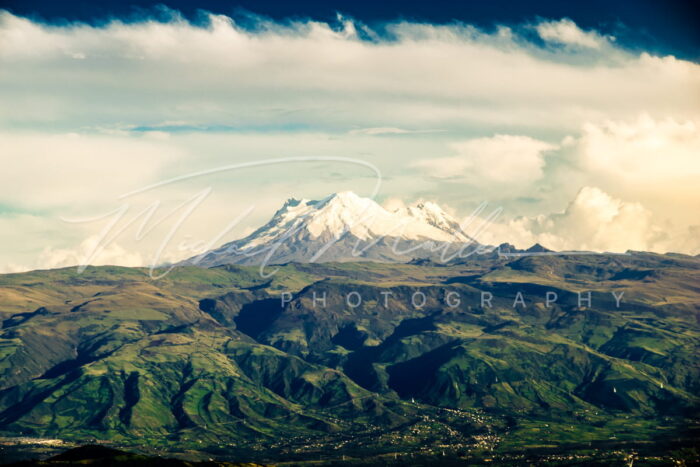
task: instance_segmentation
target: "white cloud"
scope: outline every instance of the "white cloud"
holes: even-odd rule
[[[384,201],[381,205],[387,210],[391,212],[402,211],[407,208],[405,201],[399,198],[392,197]]]
[[[68,225],[47,217],[24,214],[0,216],[0,245],[12,250],[13,260],[0,265],[0,273],[20,272],[29,270],[73,266],[84,263],[97,243],[98,235],[84,236],[86,231],[70,229]],[[89,264],[139,266],[145,264],[140,254],[123,247],[115,242],[111,242],[97,255],[90,259]],[[76,245],[72,247],[64,245]]]
[[[349,131],[349,134],[354,135],[368,135],[372,136],[376,135],[395,134],[407,134],[412,132],[406,129],[389,127],[375,127],[373,128],[367,128],[357,129]]]
[[[354,135],[366,135],[370,136],[393,135],[414,134],[437,133],[441,132],[443,130],[431,129],[411,130],[402,128],[388,127],[374,127],[370,128],[365,128],[350,130],[347,134]]]
[[[628,197],[641,200],[653,210],[660,213],[677,223],[700,224],[700,193],[697,182],[700,177],[700,120],[653,119],[645,113],[633,121],[608,121],[597,124],[588,123],[583,128],[582,136],[578,139],[577,155],[584,171],[596,178],[610,190]]]
[[[20,273],[32,270],[33,268],[22,264],[14,263],[8,263],[0,265],[0,274]]]
[[[656,234],[652,230],[652,213],[638,203],[629,203],[613,198],[598,188],[584,186],[563,213],[529,219],[518,219],[512,225],[520,230],[528,231],[546,244],[558,250],[578,249],[598,251],[609,251],[644,250],[652,243]]]
[[[353,128],[461,129],[497,125],[558,129],[578,127],[582,119],[607,117],[624,118],[639,111],[641,102],[648,112],[671,107],[682,114],[697,113],[697,107],[687,98],[700,88],[700,66],[687,61],[633,54],[613,45],[594,52],[595,66],[591,66],[590,48],[577,51],[541,49],[521,34],[524,27],[488,34],[470,26],[396,23],[386,27],[392,37],[365,41],[350,32],[360,28],[345,19],[338,29],[324,23],[301,21],[284,25],[262,22],[259,28],[247,31],[225,16],[210,15],[207,27],[194,26],[176,17],[165,23],[149,21],[129,23],[113,22],[99,28],[85,25],[49,26],[0,12],[0,66],[14,71],[0,76],[0,124],[84,127],[100,124],[154,124],[185,119],[203,127],[221,125],[240,127],[303,125],[343,131]],[[572,22],[542,23],[544,30],[577,30]],[[28,81],[32,92],[19,92]],[[585,32],[583,38],[594,37],[593,32]],[[86,58],[74,60],[76,52]],[[569,37],[560,32],[553,37]]]
[[[453,203],[461,213],[470,212],[482,199],[523,208],[517,197],[528,198],[526,215],[563,208],[560,200],[571,198],[580,185],[598,186],[614,199],[640,201],[644,209],[619,208],[644,217],[651,210],[655,224],[664,225],[666,212],[687,233],[697,224],[697,200],[697,127],[700,116],[700,65],[689,61],[630,52],[594,31],[582,31],[570,21],[541,23],[538,30],[547,44],[532,43],[530,26],[500,27],[490,34],[468,25],[436,25],[402,22],[386,25],[387,35],[343,18],[336,24],[302,21],[278,24],[260,20],[257,28],[245,29],[228,18],[214,15],[205,27],[195,26],[174,15],[170,21],[113,22],[97,27],[76,23],[60,26],[47,25],[0,11],[0,161],[11,173],[0,185],[0,204],[32,212],[32,216],[0,216],[0,250],[5,264],[31,264],[46,246],[55,254],[43,260],[58,265],[62,250],[72,250],[100,226],[69,227],[57,217],[109,212],[119,205],[114,196],[165,178],[234,163],[282,157],[330,155],[363,159],[379,166],[384,178],[380,196],[408,199],[423,197]],[[256,212],[235,233],[260,224],[289,196],[319,197],[342,188],[368,194],[375,180],[364,170],[315,164],[225,174],[191,184],[173,185],[141,202],[157,199],[176,203],[211,185],[216,191],[192,217],[182,234],[208,240],[249,204],[257,204]],[[131,233],[117,239],[123,250],[111,256],[133,261],[132,252],[149,259],[164,234],[159,230],[152,241],[135,242]],[[559,141],[571,134],[566,146],[555,151],[546,141]],[[651,125],[634,121],[643,111],[653,117]],[[416,161],[433,179],[408,170]],[[455,175],[464,183],[442,183]]]
[[[553,150],[557,146],[526,136],[504,135],[496,135],[488,138],[478,138],[452,144],[451,146],[458,155],[450,157],[423,160],[416,162],[415,166],[424,169],[427,174],[436,178],[449,179],[456,179],[467,177],[471,182],[480,184],[491,183],[515,183],[520,184],[533,182],[541,178],[543,168],[545,164],[544,153]]]
[[[641,183],[648,183],[657,180],[673,180],[685,176],[700,177],[700,121],[677,121],[671,118],[660,120],[654,120],[647,114],[643,114],[635,121],[608,121],[598,124],[588,123],[583,128],[583,133],[579,141],[582,159],[589,169],[611,173],[618,177]]]
[[[535,28],[540,37],[545,41],[559,44],[596,49],[600,48],[614,38],[608,36],[604,36],[595,31],[585,31],[580,28],[572,21],[568,19],[562,19],[557,21],[544,21],[536,25]]]
[[[85,134],[49,134],[38,132],[20,132],[14,133],[0,131],[0,162],[6,167],[12,167],[12,177],[7,177],[0,186],[0,203],[20,206],[25,208],[44,209],[72,206],[79,209],[101,201],[113,202],[119,195],[153,181],[155,177],[170,164],[176,164],[182,155],[181,149],[149,137],[131,136],[126,137]]]
[[[87,238],[75,249],[66,249],[47,247],[41,254],[38,259],[39,267],[48,269],[72,266],[93,265],[115,265],[131,267],[144,266],[145,262],[142,256],[137,252],[132,252],[127,250],[117,243],[101,244],[99,236],[95,235]]]
[[[581,250],[603,252],[624,252],[629,250],[665,252],[683,252],[693,254],[700,253],[700,238],[693,236],[693,232],[697,233],[700,226],[693,226],[686,230],[658,223],[651,211],[638,202],[629,202],[614,198],[597,187],[583,187],[563,212],[529,217],[519,217],[509,221],[490,225],[479,240],[483,242],[495,244],[506,242],[525,248],[537,243],[558,251]]]

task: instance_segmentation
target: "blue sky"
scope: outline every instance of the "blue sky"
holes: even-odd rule
[[[378,201],[392,205],[423,199],[435,201],[461,219],[486,200],[489,210],[503,208],[503,214],[481,240],[488,243],[508,241],[522,247],[538,242],[551,248],[608,251],[642,250],[700,253],[700,192],[696,187],[700,169],[700,69],[695,56],[697,37],[688,8],[679,3],[638,2],[635,9],[591,4],[562,12],[559,2],[516,3],[516,8],[497,3],[382,5],[302,2],[277,4],[174,3],[166,7],[81,3],[24,2],[0,4],[0,162],[9,169],[0,187],[0,269],[7,271],[76,264],[110,226],[126,226],[92,262],[130,265],[147,264],[157,251],[161,259],[177,260],[194,253],[189,245],[236,239],[261,224],[290,196],[319,199],[334,191],[351,190],[366,196],[376,183],[371,166],[382,174]],[[271,160],[291,161],[198,177],[125,198],[120,195],[169,178],[225,166]],[[200,201],[161,252],[162,242],[182,211],[174,210],[191,200]],[[155,226],[140,233],[134,217],[151,209]],[[248,215],[223,236],[217,237],[242,211]]]
[[[159,2],[147,1],[82,1],[60,2],[45,0],[4,0],[0,6],[19,15],[41,18],[48,22],[79,21],[96,24],[115,17],[134,20],[146,15],[154,15],[153,10],[161,6],[177,10],[192,21],[196,20],[202,10],[232,16],[253,12],[280,21],[296,18],[310,18],[322,21],[332,21],[339,12],[363,22],[375,25],[399,19],[433,23],[447,23],[458,21],[485,28],[506,24],[519,24],[540,18],[559,19],[567,16],[582,28],[593,28],[622,38],[627,46],[644,48],[662,53],[671,53],[680,57],[698,59],[700,48],[700,30],[693,18],[700,16],[700,4],[686,0],[638,0],[633,3],[619,0],[591,0],[584,2],[564,2],[556,0],[521,1],[503,0],[481,1],[461,1],[439,0],[418,2],[394,0],[380,2],[350,0],[340,1],[306,0],[289,1],[263,0],[232,1],[212,0],[193,1],[179,0]]]

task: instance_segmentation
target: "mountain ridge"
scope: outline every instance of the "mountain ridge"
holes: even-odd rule
[[[438,244],[453,245],[457,249],[466,245],[479,246],[478,242],[464,232],[459,222],[433,202],[417,202],[412,205],[389,211],[370,198],[363,198],[350,191],[332,194],[319,200],[289,198],[269,221],[246,237],[225,244],[218,248],[186,260],[180,264],[192,264],[208,267],[224,264],[278,264],[297,262],[359,261],[368,260],[392,262],[408,262],[414,259],[436,259],[440,257]]]

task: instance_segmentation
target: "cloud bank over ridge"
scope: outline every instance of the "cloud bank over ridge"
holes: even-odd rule
[[[433,199],[465,216],[483,199],[504,208],[504,222],[520,233],[523,242],[551,237],[549,247],[625,250],[619,232],[634,229],[627,248],[699,252],[697,244],[661,238],[683,238],[700,224],[700,195],[697,188],[700,112],[700,64],[626,49],[614,38],[563,19],[483,30],[467,24],[438,25],[397,21],[375,29],[341,16],[335,24],[301,20],[278,23],[259,18],[244,26],[223,15],[208,15],[202,24],[192,25],[173,12],[168,20],[112,21],[98,27],[79,23],[52,26],[0,11],[0,159],[17,175],[0,187],[0,221],[20,233],[4,232],[2,245],[16,245],[39,225],[52,235],[21,250],[6,246],[7,264],[28,264],[49,246],[54,251],[76,248],[102,226],[71,226],[60,221],[61,215],[109,212],[117,206],[117,195],[167,177],[241,161],[322,154],[363,159],[377,165],[385,176],[382,198]],[[253,172],[247,180],[215,179],[205,182],[218,191],[183,228],[183,235],[204,236],[203,226],[224,227],[221,211],[238,211],[257,199],[257,209],[233,235],[262,221],[290,194],[318,199],[339,183],[362,194],[364,173],[347,175],[337,166],[302,184],[307,193],[289,193],[305,175],[306,167]],[[153,245],[125,237],[118,239],[130,261],[147,256]],[[159,197],[181,200],[192,195],[191,188],[173,187]],[[512,241],[518,235],[504,231],[497,240]],[[261,193],[250,188],[265,183]],[[575,234],[593,229],[587,237]]]

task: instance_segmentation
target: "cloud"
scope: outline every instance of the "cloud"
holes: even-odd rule
[[[66,229],[66,224],[57,223],[51,218],[21,213],[8,216],[0,216],[0,244],[12,249],[13,260],[0,264],[0,273],[20,272],[29,270],[73,266],[81,264],[86,260],[95,246],[99,237],[95,235],[86,235],[86,231],[77,232]],[[90,259],[89,264],[136,266],[144,265],[141,254],[113,242],[97,255]],[[55,246],[60,243],[66,246]]]
[[[117,243],[111,243],[100,246],[100,237],[95,235],[87,238],[75,249],[66,249],[47,247],[38,258],[38,263],[41,268],[46,268],[50,269],[63,267],[87,265],[115,265],[131,267],[145,266],[144,258],[137,252],[129,251]]]
[[[700,87],[700,66],[688,61],[634,54],[618,46],[560,50],[530,42],[524,26],[488,33],[468,25],[438,25],[398,22],[385,25],[373,40],[362,40],[354,31],[368,28],[345,19],[337,25],[305,20],[282,24],[261,20],[247,29],[225,16],[211,14],[203,25],[193,25],[174,15],[170,21],[111,22],[97,28],[79,23],[54,27],[0,11],[0,66],[13,72],[0,74],[0,125],[39,126],[74,130],[99,124],[154,125],[164,121],[188,120],[194,128],[219,128],[310,127],[341,133],[353,128],[394,128],[462,130],[494,126],[558,128],[577,128],[582,119],[625,118],[640,111],[640,102],[650,112],[671,107],[682,114],[697,113],[697,107],[689,99]],[[580,31],[569,20],[539,25],[554,38],[568,38],[562,31]],[[565,40],[589,43],[594,32],[581,33]]]
[[[19,273],[29,271],[34,269],[30,267],[22,264],[14,263],[9,263],[5,264],[0,264],[0,274],[4,274]]]
[[[568,19],[563,19],[556,21],[542,21],[534,27],[541,39],[547,42],[552,42],[557,44],[587,48],[598,49],[607,44],[615,38],[608,36],[604,36],[595,31],[585,31],[580,28],[572,21]]]
[[[384,127],[375,127],[373,128],[366,128],[351,130],[348,134],[355,135],[368,135],[372,136],[376,135],[395,134],[408,134],[412,131],[400,128]]]
[[[629,203],[612,197],[598,188],[584,186],[563,213],[527,219],[523,218],[514,221],[512,226],[519,230],[529,232],[544,243],[558,250],[581,249],[586,250],[623,252],[629,249],[636,250],[646,250],[656,235],[652,226],[652,213],[638,203]]]
[[[665,252],[686,252],[692,254],[700,253],[700,238],[692,236],[700,227],[696,225],[686,229],[659,224],[651,211],[638,202],[630,202],[615,198],[596,187],[587,186],[581,189],[563,212],[547,214],[530,217],[522,216],[506,222],[491,224],[479,241],[495,244],[507,242],[523,248],[539,243],[549,248],[559,251],[581,250],[603,252],[625,252],[629,250]]]
[[[598,124],[586,123],[576,144],[577,158],[584,171],[608,186],[617,193],[641,200],[653,210],[663,213],[675,222],[700,223],[700,191],[697,186],[697,181],[700,177],[700,119],[680,120],[671,118],[655,119],[643,113],[637,119],[620,121],[608,120]]]
[[[50,210],[59,207],[69,210],[85,208],[101,201],[113,202],[119,195],[153,181],[168,165],[177,163],[182,155],[181,149],[168,144],[160,136],[146,135],[121,137],[114,135],[78,134],[74,133],[50,134],[39,132],[10,132],[0,130],[0,161],[7,167],[12,167],[12,177],[7,177],[0,186],[0,203],[17,204],[26,208]]]
[[[629,179],[639,183],[648,183],[657,180],[674,180],[680,177],[700,177],[700,121],[678,121],[672,118],[654,120],[647,114],[642,114],[634,121],[615,121],[609,120],[598,124],[587,123],[579,140],[580,154],[587,168],[597,171],[608,172],[623,179]]]
[[[477,138],[452,144],[451,146],[458,155],[449,157],[430,159],[418,161],[414,165],[425,170],[428,175],[442,179],[460,179],[467,176],[470,181],[481,183],[529,183],[537,180],[542,177],[542,170],[545,164],[544,153],[553,150],[556,146],[527,136],[505,135],[496,135],[488,138]]]
[[[405,201],[399,198],[392,197],[385,200],[381,205],[387,210],[391,212],[402,211],[407,208]]]
[[[108,213],[121,204],[114,198],[125,191],[175,176],[235,163],[277,158],[326,155],[360,159],[378,165],[383,175],[380,198],[434,199],[466,214],[485,199],[528,218],[566,208],[561,200],[572,199],[580,186],[598,186],[614,200],[634,200],[642,206],[641,218],[650,210],[654,226],[665,225],[667,213],[682,232],[692,232],[697,218],[696,160],[700,89],[700,66],[695,62],[631,51],[594,30],[584,31],[568,20],[535,24],[542,40],[533,40],[533,25],[500,26],[489,32],[464,24],[436,25],[399,21],[371,28],[343,17],[331,24],[307,20],[279,23],[257,18],[247,28],[225,16],[209,15],[196,26],[173,14],[170,20],[113,21],[96,27],[78,23],[50,25],[0,11],[0,161],[10,174],[0,186],[0,203],[32,215],[0,217],[0,250],[5,264],[32,264],[46,247],[54,254],[42,257],[49,264],[61,264],[60,257],[75,258],[82,240],[95,234],[102,225],[69,226],[59,216]],[[337,164],[298,164],[225,174],[171,186],[133,201],[131,215],[155,199],[175,205],[210,185],[215,190],[181,230],[195,240],[210,239],[239,212],[256,203],[256,211],[223,241],[262,223],[289,196],[319,198],[341,188],[369,194],[375,181],[366,170]],[[130,232],[117,239],[122,251],[111,256],[127,258],[134,252],[149,259],[168,229],[164,227],[139,244]],[[649,114],[652,124],[637,121],[641,113]],[[521,228],[535,237],[536,223]],[[567,145],[552,147],[569,134]]]
[[[374,127],[370,128],[365,128],[350,130],[347,134],[354,135],[366,135],[370,136],[391,135],[416,134],[423,133],[435,133],[443,131],[441,130],[429,129],[413,130],[391,127]]]

